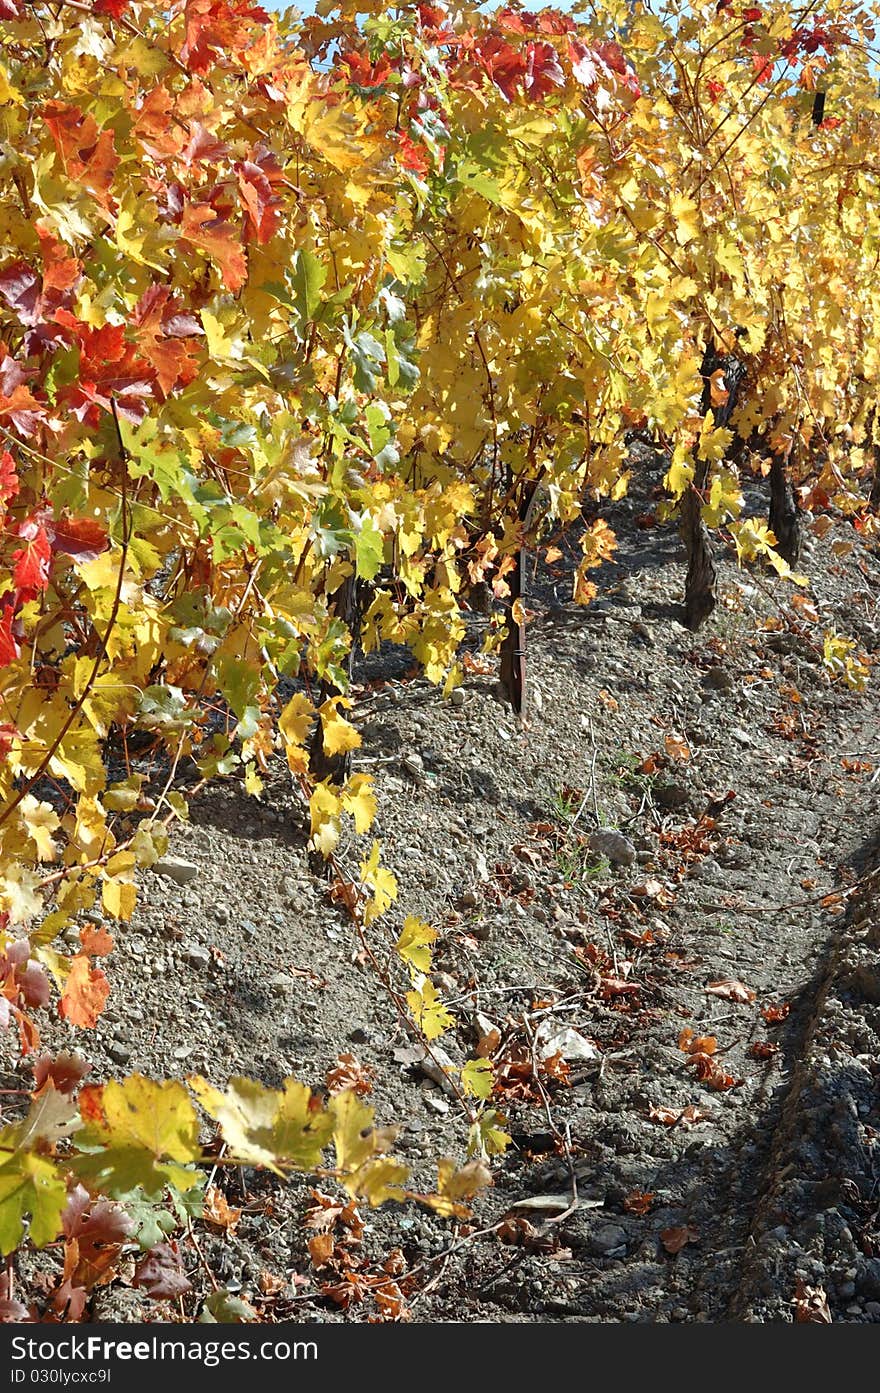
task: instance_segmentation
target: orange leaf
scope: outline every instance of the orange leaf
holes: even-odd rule
[[[697,1036],[688,1026],[681,1031],[678,1041],[679,1049],[689,1054],[701,1053],[708,1056],[715,1053],[717,1046],[717,1039],[713,1036]]]
[[[92,968],[86,955],[82,953],[74,956],[69,974],[65,983],[59,1007],[60,1016],[75,1025],[85,1028],[94,1028],[108,998],[110,989],[107,979],[100,969]]]
[[[224,1194],[212,1185],[207,1191],[205,1197],[204,1216],[207,1221],[217,1227],[234,1234],[242,1213],[241,1209],[230,1206]]]
[[[96,927],[87,926],[81,929],[80,934],[83,954],[94,956],[105,956],[112,952],[115,945],[113,937],[109,934],[104,926]]]
[[[317,1268],[327,1265],[333,1253],[334,1241],[332,1234],[328,1232],[314,1234],[308,1240],[308,1247],[312,1263]]]
[[[188,204],[183,213],[180,225],[180,236],[204,251],[220,268],[224,283],[230,292],[235,293],[242,287],[247,279],[247,263],[241,239],[233,225],[218,217],[213,207],[206,204]]]
[[[106,1121],[102,1105],[103,1085],[85,1085],[79,1090],[78,1101],[81,1117],[85,1123],[102,1124]]]

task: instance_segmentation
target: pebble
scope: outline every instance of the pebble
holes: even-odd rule
[[[751,735],[743,729],[734,727],[730,732],[732,738],[740,744],[746,747],[752,747],[755,742]]]
[[[611,829],[600,829],[591,834],[589,841],[589,848],[601,856],[605,856],[612,865],[627,866],[634,864],[637,858],[636,850],[631,841],[618,831]]]
[[[690,790],[686,785],[672,781],[661,783],[657,783],[652,790],[652,796],[658,805],[667,809],[675,809],[683,807],[690,800]]]
[[[131,1050],[119,1040],[111,1040],[106,1047],[108,1055],[113,1061],[121,1066],[127,1065],[131,1057]]]
[[[463,707],[466,697],[465,690],[461,687],[455,687],[450,694],[450,700],[452,705],[457,708]]]
[[[201,966],[205,967],[210,966],[211,960],[211,955],[208,949],[198,944],[184,944],[182,950],[182,955],[187,962],[194,966]]]
[[[730,691],[735,685],[733,676],[726,668],[717,666],[709,669],[703,677],[703,683],[707,688],[720,691]]]
[[[589,1238],[586,1245],[589,1252],[597,1256],[608,1256],[620,1249],[625,1249],[628,1237],[626,1231],[620,1226],[610,1224],[600,1227]]]
[[[185,885],[197,877],[199,873],[199,866],[182,858],[166,856],[158,859],[151,867],[154,873],[172,881],[179,885]]]

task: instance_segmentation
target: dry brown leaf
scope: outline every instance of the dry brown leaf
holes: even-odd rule
[[[799,1278],[796,1283],[794,1297],[796,1323],[814,1323],[831,1324],[832,1319],[825,1290],[821,1285],[811,1286]]]
[[[755,1000],[756,994],[754,990],[746,986],[737,979],[724,979],[707,984],[705,988],[707,993],[742,1004],[749,1004]]]
[[[761,1013],[765,1021],[769,1024],[776,1024],[781,1022],[786,1019],[790,1012],[791,1008],[791,1004],[787,1002],[776,1004],[772,1004],[762,1008]]]
[[[685,1027],[681,1032],[678,1039],[678,1045],[679,1049],[691,1055],[696,1054],[713,1055],[717,1048],[717,1038],[713,1036],[697,1036],[689,1027]]]
[[[224,1194],[216,1187],[212,1186],[207,1189],[205,1198],[204,1217],[208,1222],[225,1231],[234,1234],[241,1217],[242,1209],[230,1206]]]
[[[331,1259],[335,1245],[332,1234],[327,1232],[313,1234],[308,1240],[308,1247],[312,1264],[317,1268],[327,1265]]]
[[[623,1211],[640,1216],[645,1215],[651,1208],[655,1195],[651,1192],[633,1191],[623,1199]]]
[[[672,730],[665,736],[665,746],[667,753],[673,760],[684,763],[691,759],[691,750],[684,737],[679,732]]]
[[[684,1247],[699,1240],[699,1232],[687,1226],[674,1226],[664,1230],[659,1234],[660,1240],[667,1252],[674,1255],[681,1251]]]

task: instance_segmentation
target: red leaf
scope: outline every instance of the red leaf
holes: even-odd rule
[[[104,209],[110,211],[112,202],[110,195],[114,172],[121,159],[116,153],[114,132],[110,129],[100,132],[94,117],[82,113],[78,107],[58,101],[50,101],[42,108],[42,116],[53,138],[66,175],[72,180],[82,183]]]
[[[20,656],[21,648],[12,630],[14,619],[14,612],[12,602],[7,602],[0,609],[0,669],[4,668]]]
[[[19,535],[25,539],[25,546],[13,552],[13,581],[19,593],[19,599],[23,604],[47,588],[51,559],[51,546],[44,526],[29,520],[19,525]]]
[[[185,41],[181,49],[181,57],[191,72],[207,73],[215,62],[224,66],[255,37],[255,28],[269,23],[269,17],[263,8],[250,5],[242,0],[186,0],[185,11],[186,30]]]
[[[279,221],[278,207],[282,201],[279,196],[273,193],[272,185],[264,169],[250,160],[235,165],[241,199],[247,215],[249,231],[260,246],[269,241],[277,229]]]
[[[22,325],[31,326],[37,322],[41,291],[41,279],[26,261],[16,261],[0,272],[0,294]]]
[[[50,537],[52,550],[74,557],[82,561],[93,560],[109,548],[109,539],[105,530],[96,520],[85,518],[63,518],[59,520],[47,522],[47,531]]]
[[[89,1064],[77,1053],[61,1052],[56,1056],[43,1055],[34,1062],[33,1070],[36,1086],[33,1096],[38,1096],[52,1088],[65,1095],[71,1095],[89,1070]]]
[[[532,99],[539,100],[557,88],[565,86],[565,76],[556,51],[553,46],[547,43],[530,43],[527,47],[527,58],[524,85],[525,90]]]
[[[18,495],[19,489],[19,482],[15,467],[15,463],[11,454],[7,451],[3,451],[0,455],[0,504],[5,504]]]

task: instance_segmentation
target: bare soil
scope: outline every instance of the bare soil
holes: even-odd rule
[[[879,562],[844,522],[810,541],[805,560],[819,623],[791,608],[792,585],[720,558],[719,608],[697,635],[681,624],[682,553],[673,526],[649,525],[660,462],[644,462],[635,496],[605,509],[621,547],[599,577],[601,598],[585,609],[571,603],[568,559],[535,575],[527,600],[531,711],[523,729],[500,700],[491,674],[469,676],[459,705],[409,673],[409,658],[394,650],[360,663],[353,716],[364,737],[353,766],[375,774],[380,806],[375,833],[400,884],[396,920],[415,912],[439,928],[437,985],[458,1019],[442,1046],[460,1063],[491,1026],[499,1031],[500,1107],[513,1140],[467,1231],[410,1205],[368,1211],[356,1260],[372,1273],[400,1249],[412,1320],[664,1322],[791,1321],[810,1299],[838,1322],[880,1321],[879,1151],[880,924],[875,875],[880,756],[876,687],[859,694],[832,683],[820,660],[823,629],[852,634],[869,654],[880,652]],[[59,1021],[44,1032],[50,1048],[81,1048],[96,1080],[137,1071],[156,1077],[249,1075],[275,1086],[290,1073],[319,1088],[341,1052],[375,1070],[372,1099],[379,1119],[402,1127],[397,1149],[428,1187],[437,1156],[463,1158],[467,1128],[458,1103],[421,1072],[406,1032],[326,882],[310,872],[301,806],[280,763],[258,803],[230,779],[198,795],[170,850],[199,867],[187,886],[146,873],[132,924],[114,928],[110,1005],[88,1041]],[[242,1215],[234,1233],[210,1227],[180,1249],[194,1289],[182,1305],[184,1319],[197,1319],[211,1274],[271,1321],[361,1321],[380,1314],[371,1297],[341,1308],[305,1248],[310,1182],[251,1175],[217,1180]],[[181,1306],[150,1302],[129,1284],[135,1255],[93,1296],[93,1320],[181,1319]],[[569,1028],[595,1047],[566,1071],[529,1074],[536,1040]],[[614,866],[588,845],[598,826],[621,831],[636,852],[633,864]],[[696,1063],[680,1045],[682,1030],[717,1041],[712,1066]],[[44,1258],[22,1262],[20,1281],[38,1293]],[[707,991],[709,984],[734,980],[747,988],[743,1002]],[[468,646],[477,653],[485,621],[474,614]],[[351,868],[371,839],[341,849]],[[381,947],[390,930],[370,930]]]

